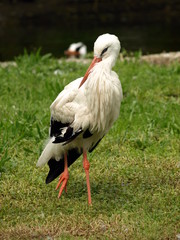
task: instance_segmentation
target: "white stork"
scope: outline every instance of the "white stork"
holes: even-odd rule
[[[79,78],[67,85],[64,89],[57,97],[50,107],[51,113],[50,138],[37,163],[37,166],[42,166],[47,163],[48,163],[50,169],[46,181],[47,184],[54,180],[56,177],[60,176],[56,189],[60,188],[58,197],[60,197],[63,190],[67,191],[66,187],[69,178],[68,167],[83,153],[83,166],[85,170],[86,176],[88,195],[88,203],[91,204],[91,198],[89,178],[89,169],[90,165],[87,156],[87,152],[92,152],[104,136],[109,130],[119,115],[121,101],[123,97],[121,84],[117,74],[112,69],[120,52],[120,43],[118,39],[115,35],[107,34],[103,34],[97,38],[94,44],[94,58],[84,77]]]
[[[81,57],[81,58],[85,57],[85,56],[87,53],[87,48],[85,44],[81,42],[77,42],[79,43],[72,43],[69,47],[64,53],[67,57]]]

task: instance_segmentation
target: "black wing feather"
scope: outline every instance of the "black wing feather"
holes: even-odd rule
[[[69,127],[68,127],[64,135],[65,136],[57,136],[53,142],[54,143],[63,143],[63,145],[65,145],[69,143],[75,139],[79,134],[83,132],[83,130],[81,129],[77,130],[79,131],[73,132],[73,128]]]
[[[58,161],[57,161],[54,159],[50,159],[48,162],[49,167],[50,169],[48,175],[46,179],[46,184],[47,184],[51,182],[61,174],[64,170],[64,158],[62,158]],[[72,149],[67,152],[68,166],[68,167],[72,164],[79,158],[83,151],[82,148],[79,152],[77,148],[73,148],[75,149]]]
[[[88,128],[83,134],[83,138],[88,138],[92,136],[93,135]]]
[[[54,120],[51,116],[50,133],[50,137],[55,137],[55,141],[54,139],[53,143],[65,143],[62,145],[65,145],[69,143],[75,139],[79,134],[83,132],[83,131],[84,130],[80,129],[75,132],[74,133],[72,126],[71,128],[70,123],[64,123]],[[62,132],[65,127],[67,129],[63,135]]]
[[[68,127],[69,125],[69,123],[64,123],[54,120],[51,116],[50,127],[50,137],[56,136],[55,137],[60,135],[62,133],[62,129],[65,127]]]

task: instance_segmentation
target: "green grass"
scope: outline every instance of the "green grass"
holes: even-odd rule
[[[93,206],[88,208],[87,199],[85,175],[82,164],[82,159],[77,160],[70,169],[70,179],[68,183],[68,192],[58,199],[55,189],[57,180],[47,186],[44,181],[48,172],[48,167],[41,169],[36,168],[36,163],[48,134],[49,121],[50,117],[49,106],[66,84],[85,73],[87,66],[79,63],[65,62],[60,63],[49,55],[41,57],[39,53],[21,56],[16,59],[17,67],[11,66],[0,69],[0,173],[0,239],[139,239],[143,240],[150,239],[176,239],[176,235],[180,232],[180,206],[178,182],[179,178],[180,155],[180,67],[177,63],[167,67],[150,65],[138,61],[122,62],[118,61],[114,69],[120,77],[124,94],[120,117],[98,147],[89,157],[91,163],[90,176]],[[58,76],[53,74],[55,69],[60,69]]]

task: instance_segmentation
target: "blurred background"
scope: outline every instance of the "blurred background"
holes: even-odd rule
[[[51,53],[56,57],[60,57],[64,56],[64,50],[73,42],[82,41],[87,45],[88,51],[92,51],[94,42],[99,35],[107,32],[116,34],[120,39],[122,47],[128,51],[136,51],[141,50],[143,54],[154,53],[158,53],[164,51],[178,51],[180,47],[180,0],[146,0],[142,1],[136,0],[112,0],[108,1],[98,0],[52,0],[48,1],[42,0],[0,0],[0,61],[11,60],[16,56],[23,53],[26,48],[28,52],[35,51],[41,47],[41,54]]]

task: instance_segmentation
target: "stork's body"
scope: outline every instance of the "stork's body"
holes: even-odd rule
[[[80,78],[68,84],[51,105],[51,118],[50,139],[39,159],[37,165],[42,166],[46,163],[48,163],[50,170],[46,180],[46,184],[50,182],[62,173],[57,188],[60,186],[61,182],[63,182],[59,193],[59,197],[66,186],[69,175],[68,172],[68,168],[83,152],[83,165],[85,169],[87,178],[88,198],[89,205],[91,202],[89,176],[89,163],[87,159],[87,151],[92,152],[97,145],[110,128],[119,115],[120,105],[122,98],[122,90],[120,82],[116,73],[111,70],[114,65],[120,50],[120,44],[118,39],[116,36],[108,34],[104,34],[97,39],[94,46],[94,60],[83,78]]]
[[[87,52],[87,48],[85,44],[81,42],[77,42],[79,43],[73,43],[69,46],[68,50],[67,50],[64,52],[66,56],[71,58],[75,57],[79,58],[77,57],[81,57],[81,58],[85,57],[85,56]]]

